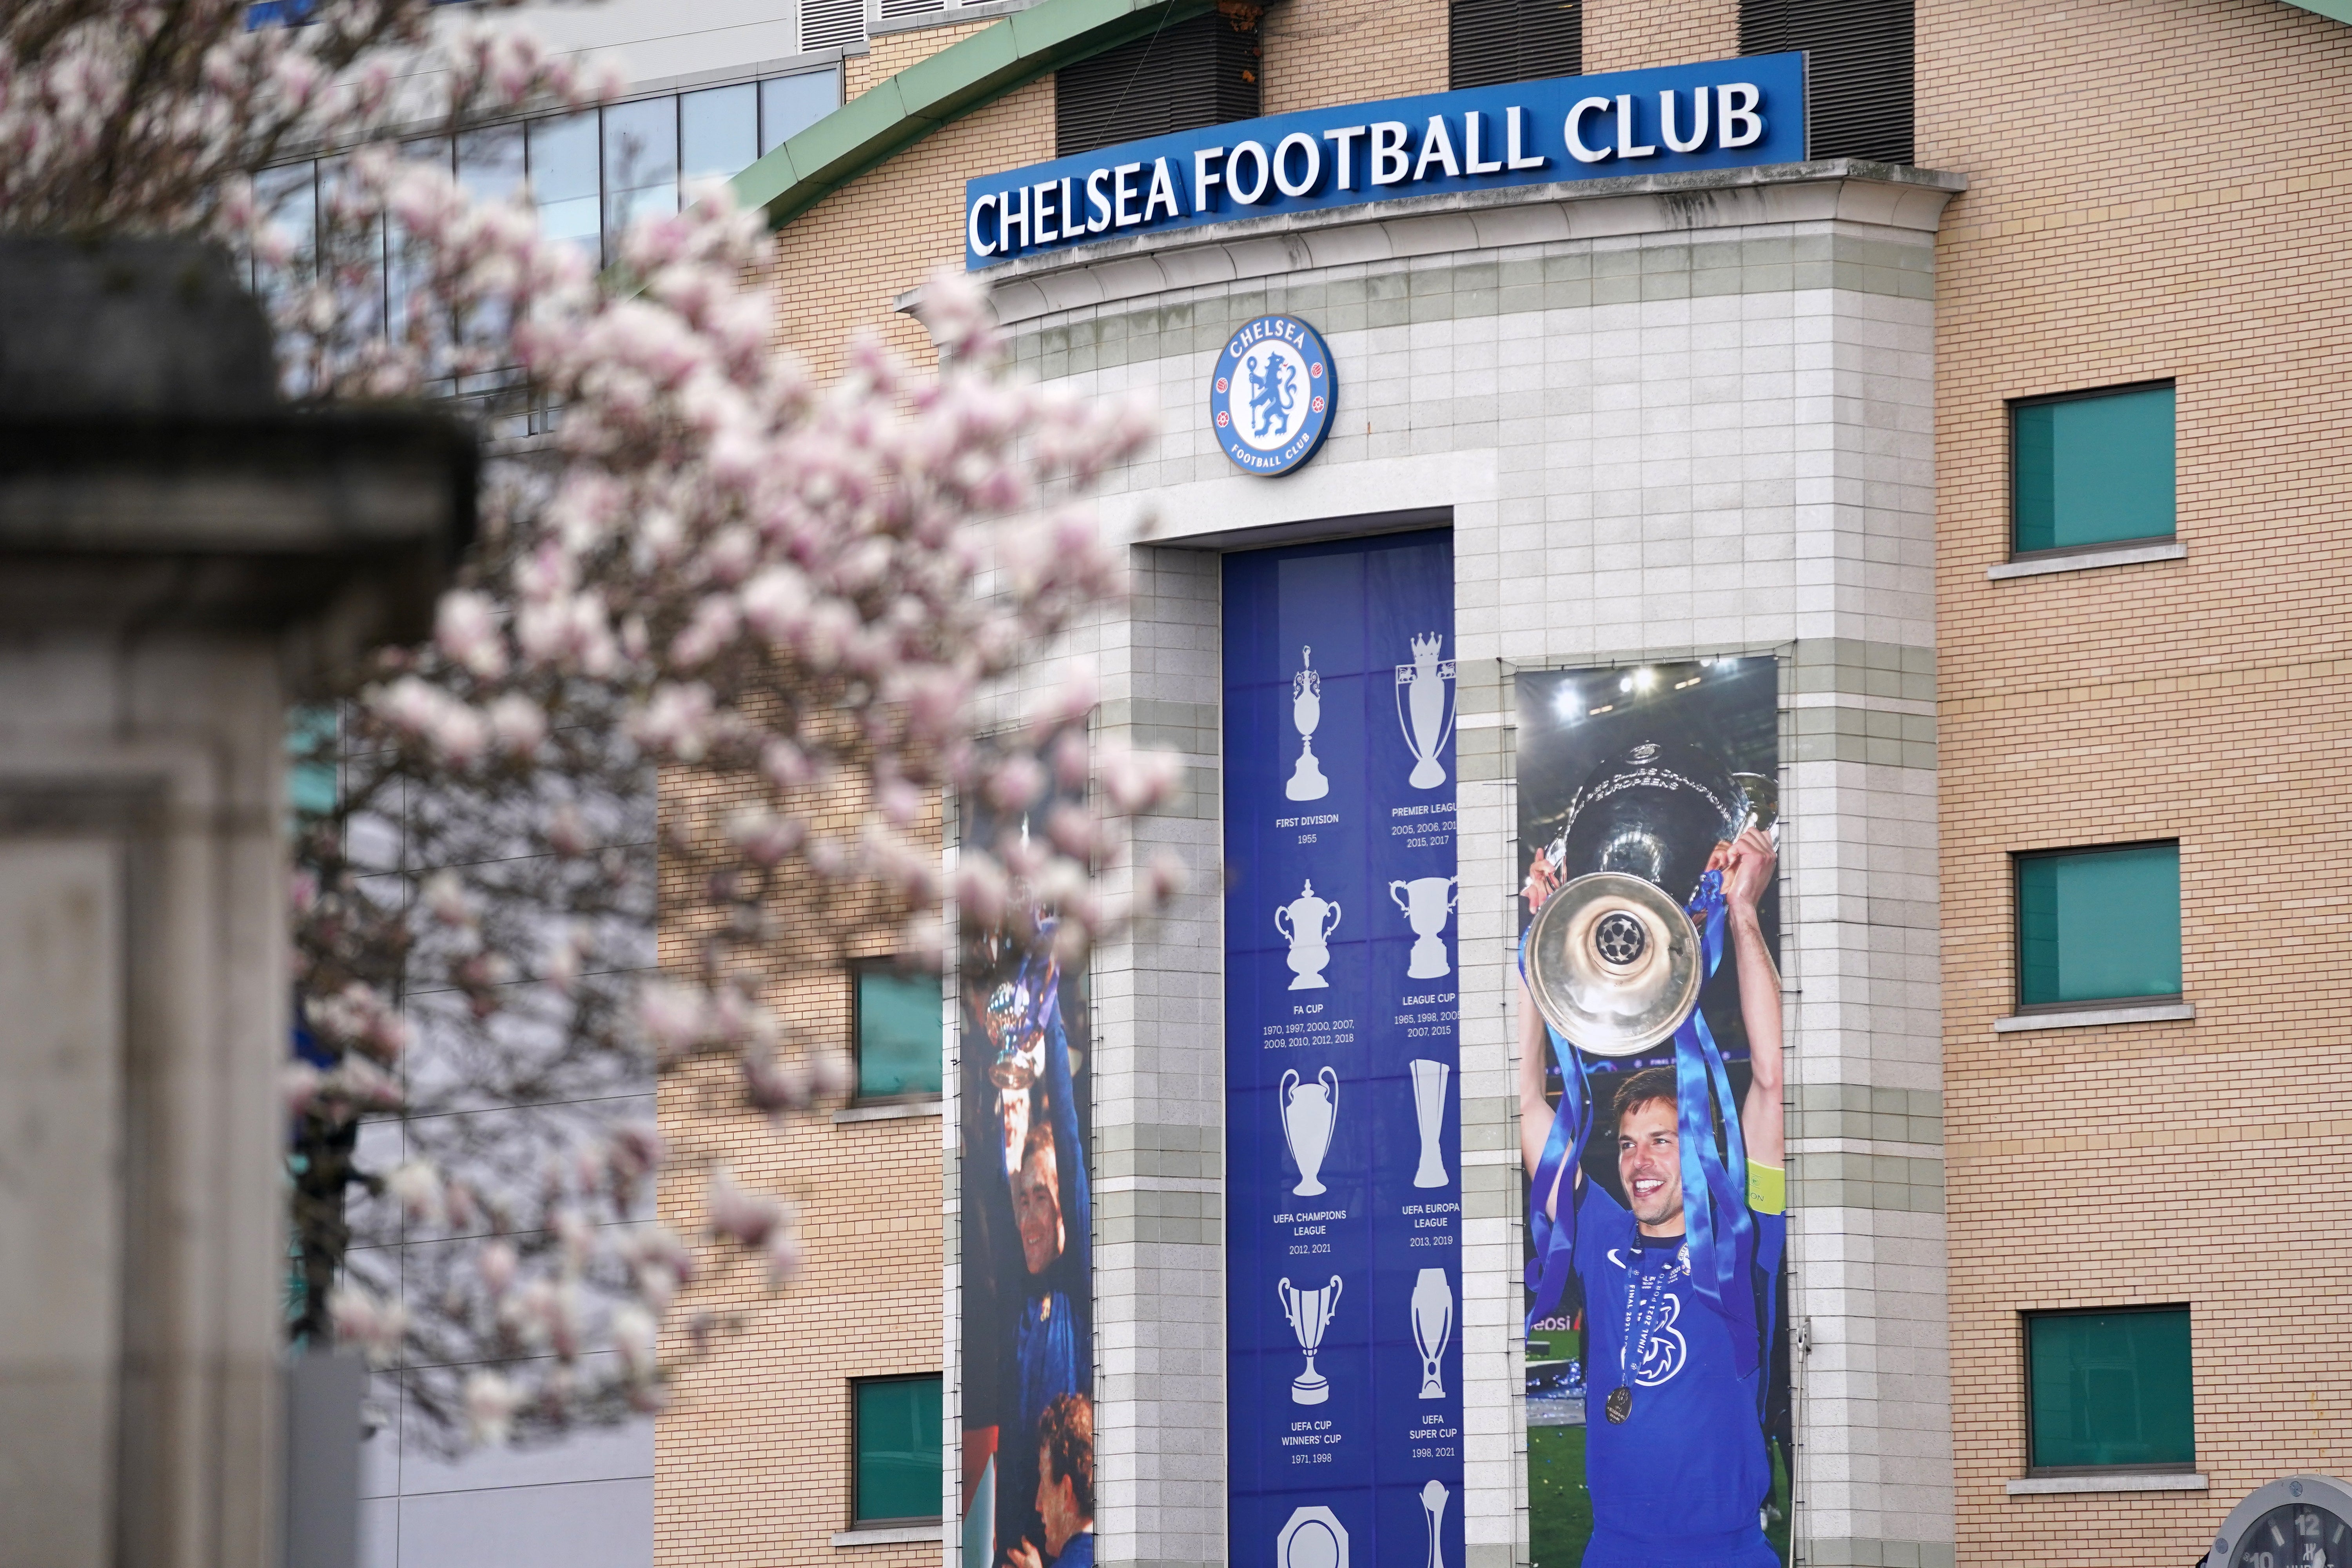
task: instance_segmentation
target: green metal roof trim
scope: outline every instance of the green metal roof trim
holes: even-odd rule
[[[772,227],[780,227],[831,193],[944,125],[1055,69],[1213,8],[1214,0],[1045,0],[998,22],[880,82],[781,145],[733,177],[738,201],[762,208]]]
[[[2346,24],[2352,24],[2352,0],[2286,0],[2286,3]]]

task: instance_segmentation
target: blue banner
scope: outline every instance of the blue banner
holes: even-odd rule
[[[1224,566],[1228,1334],[1231,1561],[1294,1568],[1393,1562],[1463,1563],[1462,1373],[1452,535],[1439,531],[1234,554]]]
[[[1311,110],[1151,137],[966,182],[967,269],[1129,233],[1160,232],[1252,216],[1310,211],[1411,196],[1630,175],[1799,163],[1807,156],[1803,55],[1794,52],[1650,69],[1551,79]]]

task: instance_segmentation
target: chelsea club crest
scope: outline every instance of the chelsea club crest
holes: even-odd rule
[[[1246,471],[1269,476],[1286,473],[1304,464],[1319,447],[1330,426],[1336,398],[1336,380],[1330,351],[1316,330],[1296,317],[1271,315],[1255,319],[1238,330],[1221,350],[1215,362],[1210,402],[1212,426],[1228,458]]]

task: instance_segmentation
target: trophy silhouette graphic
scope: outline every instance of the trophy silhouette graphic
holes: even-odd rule
[[[1441,1361],[1450,1337],[1454,1316],[1454,1300],[1445,1272],[1441,1267],[1420,1269],[1410,1300],[1411,1321],[1415,1343],[1423,1360],[1423,1379],[1420,1398],[1444,1398]]]
[[[1341,913],[1339,904],[1315,896],[1310,879],[1303,882],[1302,896],[1289,904],[1277,909],[1274,917],[1277,931],[1288,943],[1287,965],[1296,975],[1287,989],[1328,988],[1321,972],[1329,963],[1328,938],[1339,924]]]
[[[1440,1187],[1448,1182],[1442,1157],[1441,1131],[1450,1067],[1439,1061],[1416,1058],[1409,1062],[1420,1144],[1420,1157],[1412,1184],[1418,1188]]]
[[[1451,973],[1442,936],[1448,915],[1455,906],[1457,878],[1427,877],[1408,881],[1393,879],[1389,886],[1392,900],[1404,914],[1417,937],[1409,957],[1408,977],[1419,979],[1440,978]]]
[[[1328,1152],[1335,1122],[1338,1078],[1333,1068],[1323,1066],[1316,1081],[1302,1081],[1297,1069],[1286,1069],[1277,1088],[1279,1108],[1286,1141],[1301,1174],[1293,1195],[1316,1197],[1328,1190],[1318,1180],[1319,1168]]]
[[[1426,1568],[1444,1568],[1442,1553],[1442,1518],[1450,1498],[1450,1490],[1442,1483],[1433,1478],[1419,1493],[1428,1533]]]
[[[1286,1277],[1278,1282],[1277,1290],[1287,1321],[1306,1358],[1304,1371],[1291,1383],[1292,1399],[1297,1405],[1318,1405],[1328,1399],[1329,1383],[1316,1368],[1314,1359],[1343,1290],[1341,1279],[1334,1274],[1327,1287],[1311,1290],[1294,1288]]]
[[[1330,788],[1312,751],[1311,738],[1319,721],[1320,675],[1311,666],[1311,647],[1302,647],[1302,669],[1294,675],[1293,721],[1302,739],[1302,751],[1286,787],[1286,798],[1295,801],[1323,799]]]
[[[1438,634],[1410,638],[1414,662],[1395,666],[1399,716],[1405,741],[1416,762],[1408,781],[1416,789],[1433,789],[1445,782],[1445,771],[1437,759],[1451,731],[1454,715],[1445,689],[1455,679],[1455,662],[1438,659],[1443,639]]]

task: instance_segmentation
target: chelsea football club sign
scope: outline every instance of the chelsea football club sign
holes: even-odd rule
[[[1239,329],[1221,350],[1214,365],[1209,407],[1213,430],[1229,459],[1248,472],[1270,476],[1291,472],[1313,456],[1329,429],[1336,399],[1336,374],[1328,345],[1312,326],[1292,316],[1271,315],[1255,319]]]

